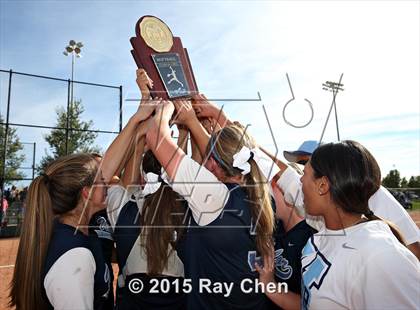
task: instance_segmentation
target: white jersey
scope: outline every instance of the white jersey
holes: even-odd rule
[[[376,215],[393,223],[398,226],[406,241],[407,245],[417,242],[420,242],[420,231],[408,213],[398,202],[382,185],[377,192],[369,199],[369,207]],[[303,199],[302,185],[300,181],[300,176],[293,168],[289,167],[283,173],[277,182],[279,186],[283,191],[286,202],[295,206],[300,214],[306,217],[307,223],[319,231],[326,227],[322,217],[315,217],[305,214]]]
[[[387,224],[381,221],[369,221],[338,231],[324,229],[311,237],[302,252],[302,309],[417,309],[420,305],[420,264],[416,257],[394,237]]]
[[[136,202],[140,213],[143,206],[144,201],[141,188],[138,186],[132,186],[126,189],[121,185],[118,184],[110,186],[108,190],[106,204],[107,202],[107,213],[108,217],[112,230],[114,230],[120,213],[125,204],[133,197]]]
[[[135,201],[138,209],[138,212],[141,216],[143,207],[145,194],[139,186],[133,186],[127,189],[126,189],[120,185],[113,185],[108,189],[107,204],[108,217],[112,228],[115,231],[118,220],[124,207],[130,200]],[[139,226],[139,235],[134,242],[126,260],[126,263],[122,271],[123,275],[119,277],[119,285],[122,287],[125,283],[125,277],[129,275],[143,273],[148,273],[148,268],[147,257],[144,246],[141,240]],[[184,265],[178,256],[176,251],[173,251],[172,246],[168,245],[168,263],[162,271],[162,275],[169,276],[180,277],[184,277]],[[117,252],[120,250],[118,242],[116,244]],[[132,217],[131,222],[136,221]]]

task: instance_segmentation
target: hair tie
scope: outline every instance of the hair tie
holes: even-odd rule
[[[373,217],[374,216],[374,212],[373,211],[369,209],[366,213],[365,215],[368,217]]]
[[[46,173],[43,172],[39,175],[42,176],[44,178],[46,183],[49,183],[50,182],[50,178],[49,177]]]
[[[162,183],[162,179],[161,176],[151,172],[145,174],[144,178],[146,182],[142,192],[143,196],[149,195],[155,193],[160,187]]]
[[[252,149],[252,150],[246,146],[243,146],[240,151],[233,155],[233,167],[240,169],[243,176],[251,172],[251,167],[249,163],[250,159],[252,159],[256,150]]]

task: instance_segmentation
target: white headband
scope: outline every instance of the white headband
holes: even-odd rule
[[[156,173],[148,172],[144,177],[146,183],[143,190],[142,195],[144,196],[155,193],[160,187],[162,183],[162,182],[159,181],[159,175],[155,174]]]
[[[280,170],[270,157],[263,152],[258,148],[249,149],[247,146],[243,146],[240,151],[233,156],[233,166],[242,170],[243,175],[250,173],[251,167],[249,161],[252,157],[256,163],[259,168],[261,172],[266,178],[269,182]]]

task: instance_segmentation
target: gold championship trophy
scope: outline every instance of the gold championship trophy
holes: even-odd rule
[[[133,49],[131,52],[138,68],[143,68],[154,82],[154,86],[151,92],[152,98],[161,97],[165,99],[172,99],[182,97],[189,97],[198,92],[198,90],[191,66],[187,50],[182,45],[180,37],[173,37],[171,30],[163,21],[156,17],[152,16],[142,16],[136,24],[136,36],[130,39]]]

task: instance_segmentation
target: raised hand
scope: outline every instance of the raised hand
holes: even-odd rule
[[[196,114],[192,106],[191,102],[184,99],[181,99],[174,101],[174,104],[177,112],[176,117],[174,121],[175,123],[188,126],[188,123],[197,119]]]
[[[228,118],[221,108],[216,105],[208,100],[202,93],[193,97],[194,101],[193,102],[193,107],[196,113],[197,117],[201,119],[206,118],[214,119],[220,126],[222,128],[232,123]]]
[[[264,257],[263,262],[263,266],[261,266],[257,263],[255,263],[255,267],[259,274],[259,281],[261,282],[265,285],[269,284],[267,283],[275,282],[274,275],[274,248],[270,254],[270,255]]]
[[[196,111],[197,117],[202,118],[208,118],[208,117],[217,119],[221,109],[216,105],[208,100],[203,94],[198,94],[193,97],[194,101],[194,102],[193,106],[195,111]]]
[[[151,116],[152,114],[157,108],[162,101],[162,100],[163,99],[159,98],[155,100],[153,100],[143,101],[139,106],[138,110],[137,111],[133,116],[137,122],[140,122],[145,120]]]
[[[136,70],[136,77],[137,75],[136,81],[142,95],[142,99],[149,99],[150,97],[150,89],[153,88],[153,82],[149,77],[144,69],[140,69]]]
[[[175,109],[174,104],[170,101],[161,99],[160,97],[160,101],[156,110],[156,114],[154,118],[157,120],[167,123],[170,121],[173,115]]]
[[[150,128],[152,124],[153,120],[152,118],[148,118],[148,119],[144,121],[138,126],[136,134],[138,139],[141,137],[145,136],[147,132]]]

